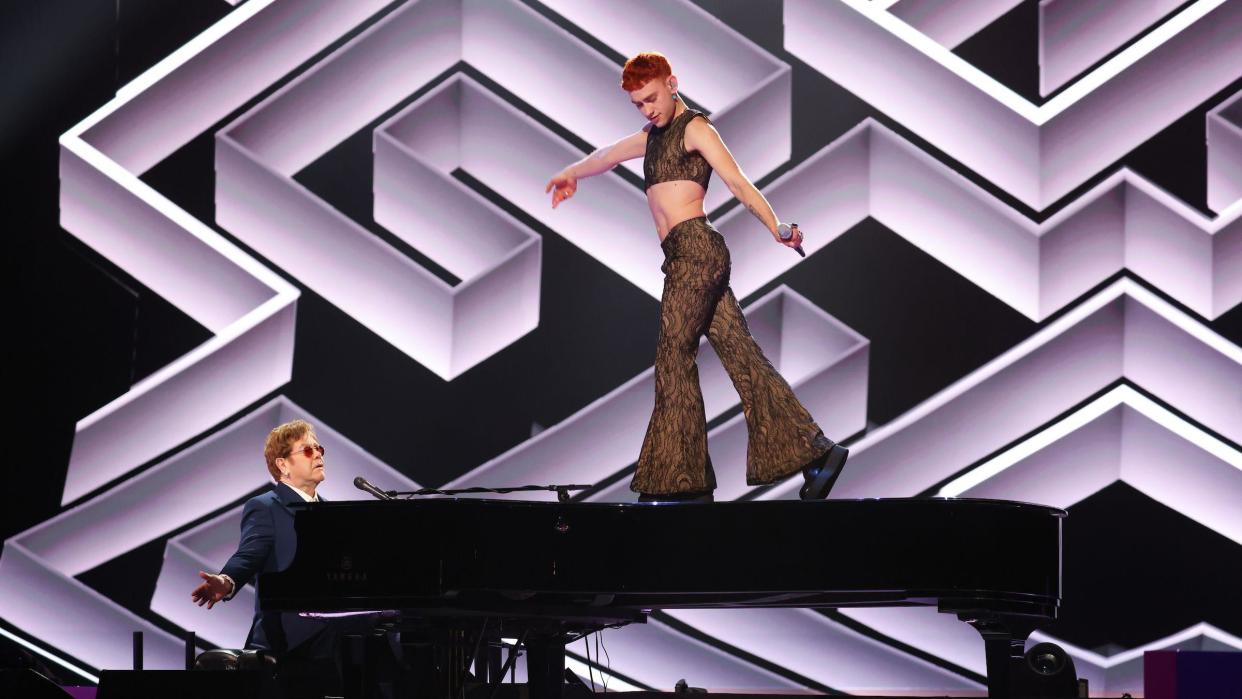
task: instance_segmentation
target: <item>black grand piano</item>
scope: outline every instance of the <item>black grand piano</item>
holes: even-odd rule
[[[447,498],[311,504],[296,514],[297,551],[288,569],[264,575],[259,592],[261,607],[270,611],[396,610],[401,618],[437,626],[461,647],[479,641],[470,635],[486,628],[522,639],[532,696],[560,697],[566,642],[602,628],[644,621],[649,613],[660,609],[710,607],[838,607],[926,605],[956,616],[981,632],[986,651],[989,696],[1004,697],[1020,693],[1024,643],[1030,632],[1056,619],[1061,593],[1061,527],[1065,511],[1032,504],[976,499],[893,499],[656,504],[573,503]],[[442,654],[440,673],[460,673],[461,656]]]

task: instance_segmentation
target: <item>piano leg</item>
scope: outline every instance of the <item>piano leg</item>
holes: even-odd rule
[[[547,633],[537,634],[532,632],[526,642],[527,650],[527,663],[528,685],[532,699],[562,699],[565,676],[565,636],[559,633]]]
[[[1027,670],[1024,657],[1026,640],[1031,632],[1048,623],[1049,619],[1022,615],[1008,615],[991,613],[977,614],[959,612],[958,617],[975,628],[984,639],[987,671],[988,696],[992,699],[1008,699],[1015,696],[1015,686],[1022,681],[1023,675]]]
[[[474,653],[471,662],[473,666],[475,679],[481,683],[487,684],[492,682],[498,678],[503,681],[502,672],[501,639],[499,627],[495,624],[489,628],[486,624],[476,637]]]

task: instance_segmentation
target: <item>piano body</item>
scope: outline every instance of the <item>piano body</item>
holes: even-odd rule
[[[322,503],[310,505],[296,513],[297,550],[289,568],[263,576],[258,593],[264,610],[334,612],[357,610],[398,610],[402,617],[456,630],[459,641],[479,631],[484,621],[524,641],[532,696],[560,696],[565,643],[603,627],[643,621],[653,610],[704,607],[770,607],[933,606],[977,628],[985,642],[989,696],[1010,696],[1019,674],[1025,672],[1023,645],[1029,633],[1055,619],[1061,596],[1061,529],[1064,510],[1008,501],[957,499],[892,499],[655,504],[575,503],[443,498],[439,499]]]

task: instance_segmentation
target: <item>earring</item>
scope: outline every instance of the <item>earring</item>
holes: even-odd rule
[[[672,95],[672,98],[675,102],[679,100],[679,95],[675,91]]]

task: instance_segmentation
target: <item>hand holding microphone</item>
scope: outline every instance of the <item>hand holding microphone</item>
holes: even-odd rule
[[[778,236],[783,243],[794,239],[795,235],[797,236],[796,244],[791,247],[802,257],[806,256],[801,246],[802,235],[796,223],[788,224],[778,223]]]

